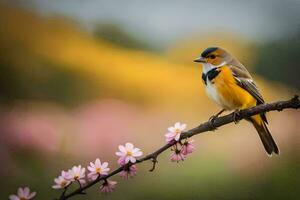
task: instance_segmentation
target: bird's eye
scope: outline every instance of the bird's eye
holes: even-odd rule
[[[217,57],[214,55],[210,55],[209,58],[214,59]]]

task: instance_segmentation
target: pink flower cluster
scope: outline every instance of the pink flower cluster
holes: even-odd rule
[[[122,145],[119,146],[119,151],[115,153],[118,157],[119,155],[118,163],[119,165],[124,167],[123,171],[121,171],[120,176],[125,179],[128,179],[135,176],[137,173],[137,166],[132,164],[136,162],[136,157],[143,155],[143,153],[139,148],[135,148],[132,143],[126,143],[124,146]],[[129,163],[131,163],[131,165],[126,165]]]
[[[87,166],[88,172],[86,175],[86,168],[82,167],[81,165],[75,166],[74,166],[70,169],[66,171],[62,170],[61,175],[54,179],[54,183],[56,183],[51,187],[54,189],[62,189],[66,188],[74,182],[78,182],[78,185],[79,183],[81,188],[84,185],[89,181],[93,181],[97,179],[98,177],[107,175],[109,170],[110,170],[108,167],[108,163],[106,162],[101,163],[100,159],[98,157],[94,162],[90,162],[90,166]],[[110,181],[105,181],[105,183],[100,187],[100,191],[104,193],[107,193],[108,191],[112,191],[112,188],[107,189],[107,187],[112,187],[108,184],[104,184]],[[113,188],[115,187],[114,185]]]
[[[178,142],[179,146],[176,144],[173,146],[172,151],[170,158],[171,161],[174,162],[184,161],[184,160],[187,156],[187,155],[192,153],[193,152],[195,148],[193,144],[193,140],[189,141],[190,140],[186,140],[184,143]]]
[[[78,182],[81,187],[89,181],[94,181],[99,178],[107,176],[110,169],[108,166],[108,162],[102,162],[98,157],[95,162],[91,162],[87,168],[88,172],[86,174],[86,169],[80,165],[74,166],[70,169],[66,171],[63,170],[59,176],[53,180],[55,184],[51,188],[58,189],[62,189],[66,188],[74,182]],[[132,164],[136,162],[138,157],[142,155],[142,151],[138,148],[134,147],[133,143],[126,143],[124,146],[122,145],[119,146],[119,150],[115,155],[119,156],[118,163],[119,165],[124,166],[124,170],[120,174],[122,177],[127,179],[136,175],[137,171],[136,166]],[[100,192],[105,193],[111,193],[115,189],[117,182],[108,180],[104,178],[104,183],[100,187]],[[126,165],[131,162],[131,166]]]
[[[171,150],[172,150],[171,157],[170,155],[170,160],[173,162],[177,162],[182,161],[186,158],[188,154],[191,154],[194,150],[195,148],[193,144],[193,140],[190,140],[190,142],[187,138],[183,143],[180,141],[180,138],[182,133],[186,128],[186,124],[181,124],[180,122],[176,122],[174,126],[168,128],[168,132],[165,134],[166,140],[168,143],[176,141],[174,142],[176,142]]]
[[[85,176],[86,169],[80,165],[76,166],[74,166],[70,169],[66,171],[63,170],[61,173],[58,177],[54,179],[54,183],[56,183],[51,187],[54,189],[60,189],[67,188],[71,183],[76,181],[77,182],[81,185],[80,186],[84,185],[86,183]]]

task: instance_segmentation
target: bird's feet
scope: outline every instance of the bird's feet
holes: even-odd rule
[[[213,131],[217,129],[214,125],[214,122],[217,117],[217,116],[214,115],[210,117],[208,121],[209,125],[211,131]]]
[[[218,116],[216,115],[212,115],[209,119],[208,121],[212,124],[213,124],[215,120]]]
[[[214,127],[214,122],[217,117],[217,116],[214,115],[210,117],[209,120],[208,119],[210,129],[213,131],[217,129],[218,128]]]
[[[209,118],[209,122],[211,129],[211,130],[215,130],[218,129],[214,127],[214,122],[216,118],[219,118],[217,117],[225,111],[223,108],[221,111],[214,115],[213,115]]]
[[[239,123],[240,119],[239,120],[240,115],[239,117],[239,111],[241,110],[235,110],[233,113],[233,120],[235,124]]]

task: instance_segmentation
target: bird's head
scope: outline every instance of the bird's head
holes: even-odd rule
[[[193,61],[196,62],[198,62],[206,64],[208,64],[212,67],[217,67],[224,64],[228,63],[228,61],[232,60],[232,56],[223,49],[218,47],[209,47],[201,53],[200,57],[199,57]]]

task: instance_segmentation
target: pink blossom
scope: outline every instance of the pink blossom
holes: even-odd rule
[[[122,166],[125,165],[125,157],[120,157],[117,162],[118,162],[118,164]]]
[[[14,194],[9,196],[9,199],[12,200],[28,200],[32,199],[36,196],[36,192],[33,192],[31,193],[29,188],[27,187],[23,187],[25,188],[20,187],[19,189],[18,187],[17,195]]]
[[[137,166],[135,165],[133,165],[129,167],[120,172],[120,176],[125,179],[128,179],[134,177],[137,173]]]
[[[182,146],[182,153],[183,155],[187,155],[192,153],[194,151],[195,147],[192,143],[193,143],[193,140],[189,141],[185,141],[183,145]]]
[[[182,151],[175,149],[177,150],[173,151],[170,157],[170,158],[172,162],[176,162],[183,161],[186,157],[182,152]]]
[[[125,160],[125,164],[130,163],[128,162],[135,163],[136,161],[136,157],[143,155],[142,151],[138,148],[135,148],[133,144],[131,143],[126,143],[125,146],[121,145],[119,145],[119,152],[116,152],[116,155],[120,157],[117,163],[122,163],[122,159],[121,161],[120,158],[124,159]]]
[[[107,180],[101,185],[100,190],[100,192],[106,194],[111,193],[113,192],[115,188],[117,183],[116,181],[111,181]]]
[[[65,179],[70,179],[70,174],[66,171],[62,170],[61,172],[61,176]]]
[[[86,180],[85,182],[85,168],[80,165],[76,166],[73,166],[68,172],[68,179],[71,181],[78,181],[82,184],[85,184]]]
[[[168,132],[169,133],[165,134],[166,140],[168,143],[174,140],[177,141],[179,141],[182,131],[184,131],[186,128],[186,124],[181,124],[180,122],[176,122],[174,126],[168,128]]]
[[[95,161],[95,163],[91,162],[90,161],[90,166],[87,167],[89,171],[90,171],[88,175],[89,179],[93,180],[98,179],[96,178],[100,175],[107,175],[109,170],[111,169],[109,168],[108,167],[108,163],[106,162],[101,163],[100,159],[98,157]]]
[[[70,186],[71,181],[69,180],[70,178],[70,176],[68,172],[62,171],[60,176],[54,179],[55,184],[51,187],[54,189],[61,189],[67,187],[69,184]]]

